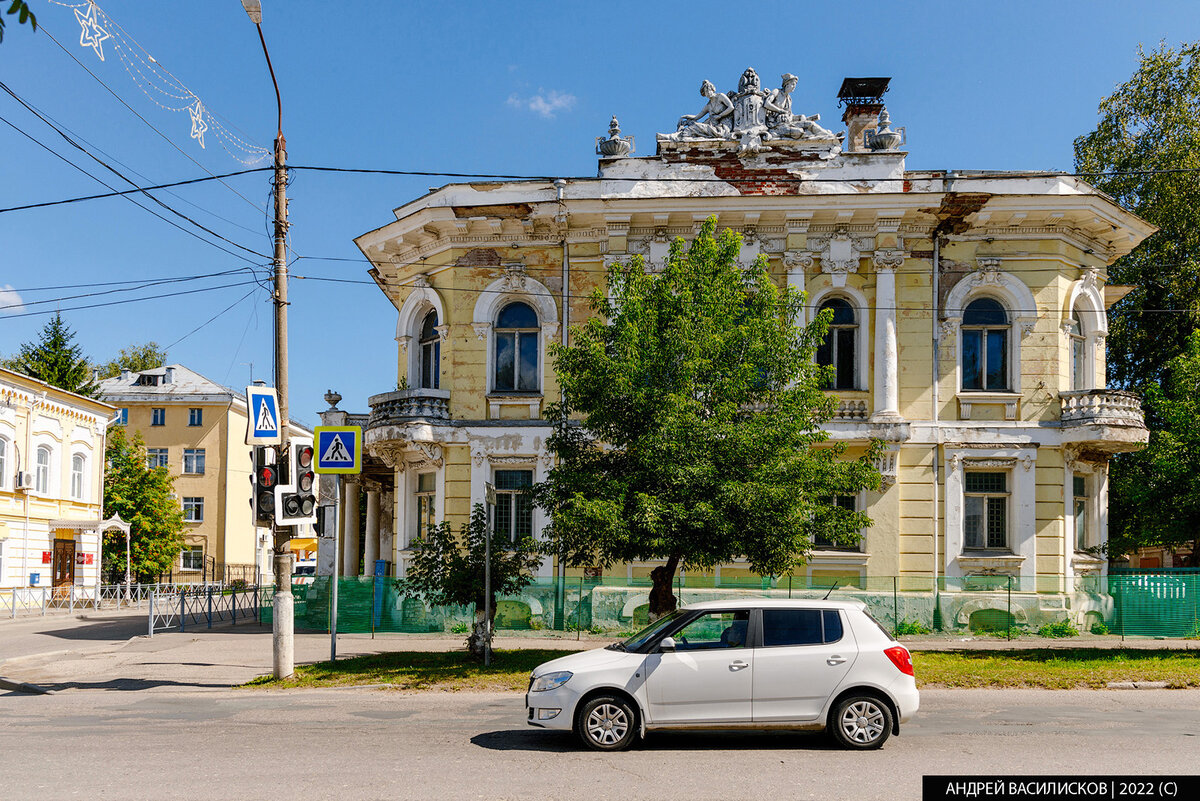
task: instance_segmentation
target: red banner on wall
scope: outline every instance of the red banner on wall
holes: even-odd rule
[[[52,564],[52,551],[42,551],[42,564]]]

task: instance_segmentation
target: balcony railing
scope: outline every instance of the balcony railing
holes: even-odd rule
[[[371,410],[367,424],[368,428],[418,421],[444,421],[450,419],[450,390],[424,389],[404,389],[372,396],[368,400]]]
[[[1127,391],[1104,389],[1060,392],[1061,410],[1061,418],[1063,426],[1110,425],[1144,427],[1144,416],[1140,398],[1137,394]]]

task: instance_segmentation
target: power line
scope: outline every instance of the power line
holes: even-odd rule
[[[19,293],[26,292],[49,291],[67,289],[79,289],[89,287],[95,287],[125,285],[147,281],[173,281],[180,282],[227,275],[244,271],[248,268],[240,267],[225,271],[186,276],[170,276],[160,279],[156,278],[150,279],[142,278],[119,281],[97,282],[18,288],[11,290]]]
[[[5,320],[45,314],[113,306],[179,296],[189,295],[235,287],[252,285],[261,286],[258,281],[251,280],[210,287],[206,287],[169,293],[91,304],[68,307],[51,311],[47,310],[5,315]]]
[[[248,298],[255,292],[252,288],[250,291],[231,304],[215,314],[207,320],[165,347],[164,350],[168,350],[181,342],[211,323],[224,314]]]
[[[139,291],[146,288],[195,279],[185,278],[181,279],[165,279],[148,281],[137,286],[131,286],[105,290],[98,292],[91,292],[74,295],[67,295],[34,301],[23,301],[0,306],[0,311],[10,308],[58,303],[62,301],[109,295],[117,293]],[[226,275],[236,272],[245,272],[250,268],[239,268],[238,270],[221,273],[215,275]]]
[[[5,208],[0,208],[0,213],[48,207],[86,201],[116,197],[194,184],[198,184],[220,179],[265,171],[271,171],[274,167],[263,167],[246,169],[202,178],[190,179],[124,190],[116,190],[111,192],[85,196],[81,196],[52,201],[48,201]]]

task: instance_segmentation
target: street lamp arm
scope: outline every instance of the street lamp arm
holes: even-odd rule
[[[283,140],[282,127],[282,109],[281,98],[278,85],[264,37],[260,24],[256,22],[256,28],[258,32],[273,84],[277,100],[278,122],[277,139]]]

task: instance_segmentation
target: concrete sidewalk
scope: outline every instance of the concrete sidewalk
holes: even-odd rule
[[[151,638],[145,635],[146,614],[130,611],[78,616],[73,620],[47,619],[0,624],[0,675],[11,682],[24,682],[55,690],[95,689],[99,690],[226,689],[272,671],[271,630],[252,621],[187,632],[163,631]],[[1051,648],[1199,649],[1200,642],[1089,636],[1056,640],[1034,637],[1009,641],[994,637],[907,637],[903,643],[912,650],[993,650]],[[463,648],[464,635],[394,634],[340,634],[338,638],[338,658],[395,651],[447,651]],[[599,647],[612,641],[612,637],[523,636],[501,631],[496,638],[497,649],[534,648],[570,651]],[[295,637],[295,662],[301,664],[329,660],[331,639],[327,633],[298,633]]]

